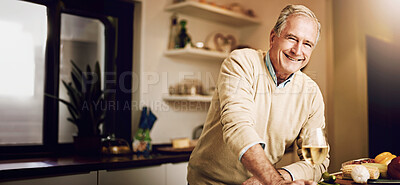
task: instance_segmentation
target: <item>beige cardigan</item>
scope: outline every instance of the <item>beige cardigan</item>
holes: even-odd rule
[[[294,74],[294,79],[282,89],[278,89],[269,73],[264,60],[265,52],[248,49],[234,50],[229,57],[222,64],[217,84],[217,90],[213,97],[203,131],[195,148],[190,157],[188,168],[188,181],[190,185],[205,184],[240,184],[253,175],[245,169],[239,160],[240,154],[244,152],[245,148],[255,143],[264,143],[266,155],[272,164],[276,164],[282,157],[286,149],[296,140],[299,148],[301,148],[302,129],[309,127],[325,127],[324,108],[323,98],[317,84],[305,74],[299,71]],[[293,164],[283,167],[292,173],[295,179],[312,179],[312,166],[302,160]],[[327,170],[329,163],[328,157],[323,163],[316,168],[316,177],[320,177],[321,173]],[[300,149],[298,155],[302,158]]]

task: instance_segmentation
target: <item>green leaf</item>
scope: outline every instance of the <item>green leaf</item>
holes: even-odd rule
[[[71,84],[72,83],[66,84],[64,81],[63,83],[68,92],[68,95],[70,102],[69,102],[72,106],[77,115],[79,115],[79,109],[81,106],[81,102],[82,102],[80,93],[73,88]]]
[[[74,118],[69,118],[68,116],[67,120],[72,123],[76,125],[77,120],[72,119]]]
[[[86,81],[84,83],[86,90],[85,88],[86,92],[87,90],[86,95],[89,96],[88,99],[90,98],[90,89],[93,83],[93,74],[91,70],[90,65],[87,65],[86,70],[86,74],[83,76],[86,76]]]
[[[79,112],[78,112],[70,107],[71,106],[67,106],[69,112],[73,120],[77,121],[80,117]]]
[[[72,61],[74,60],[71,60],[72,66],[73,64],[73,69],[77,70],[78,72],[78,74],[82,74],[82,70],[80,70],[78,66]]]
[[[77,91],[81,91],[82,89],[82,84],[83,84],[82,80],[82,76],[80,74],[80,78],[79,76],[75,71],[75,74],[72,70],[71,73],[70,72],[72,80],[77,90]]]
[[[95,65],[95,71],[94,71],[97,76],[97,80],[95,86],[96,87],[95,92],[96,97],[99,96],[101,96],[101,71],[99,62],[97,61]]]
[[[64,100],[52,95],[45,93],[45,96],[47,96],[55,99],[63,103],[67,106],[73,108],[75,107],[70,103],[68,101]]]
[[[71,101],[70,103],[77,109],[80,103],[80,93],[74,89],[71,83],[68,83],[68,84],[64,81],[62,81],[62,82],[64,86],[67,90],[68,95]]]

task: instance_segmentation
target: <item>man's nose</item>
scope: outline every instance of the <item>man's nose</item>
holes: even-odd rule
[[[295,44],[292,48],[292,52],[296,55],[299,56],[297,55],[301,55],[302,51],[303,47],[302,49],[302,44],[299,42]]]

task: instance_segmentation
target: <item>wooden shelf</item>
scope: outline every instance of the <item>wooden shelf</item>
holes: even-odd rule
[[[164,54],[166,56],[173,57],[177,57],[189,59],[195,59],[213,61],[220,61],[222,62],[227,56],[228,58],[228,54],[226,53],[216,51],[212,51],[203,49],[199,49],[187,47],[186,48],[178,49],[173,49],[165,51]]]
[[[207,4],[191,1],[185,1],[178,3],[172,4],[166,7],[166,11],[172,11],[188,15],[199,17],[208,20],[210,20],[230,25],[231,26],[245,26],[259,24],[260,22],[257,18],[250,17],[240,13],[235,12],[225,9]]]
[[[212,98],[212,96],[198,95],[168,95],[170,96],[165,96],[164,95],[163,100],[168,101],[182,101],[199,102],[211,102]]]

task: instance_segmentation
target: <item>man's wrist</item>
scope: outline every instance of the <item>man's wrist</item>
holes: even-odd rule
[[[289,174],[289,172],[283,169],[279,169],[277,170],[278,172],[284,180],[289,181],[293,181],[292,176],[291,178],[291,174]]]

